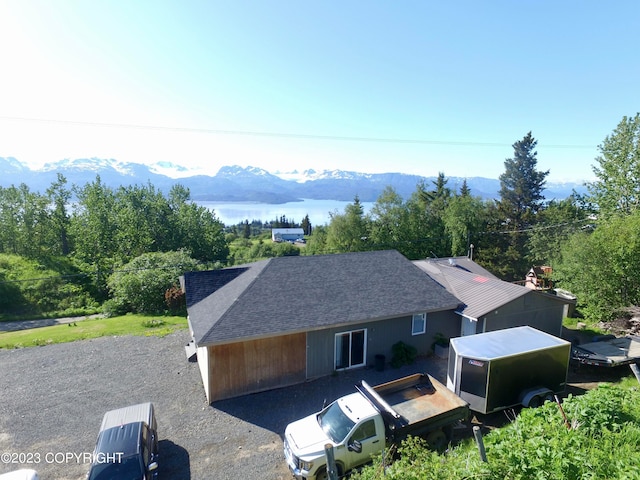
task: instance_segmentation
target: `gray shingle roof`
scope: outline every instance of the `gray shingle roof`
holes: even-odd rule
[[[195,341],[199,346],[327,328],[332,326],[404,316],[414,313],[456,309],[461,302],[395,250],[330,255],[279,257],[240,266],[211,271],[185,273],[184,281],[189,319]]]
[[[522,286],[503,281],[492,275],[470,260],[464,261],[457,259],[453,262],[449,262],[448,259],[427,259],[413,262],[420,268],[464,303],[458,310],[460,314],[473,319],[478,319],[485,315],[514,300],[528,294],[534,294],[534,291]]]

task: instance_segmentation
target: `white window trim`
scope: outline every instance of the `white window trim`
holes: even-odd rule
[[[361,328],[348,331],[340,332],[334,334],[334,369],[337,371],[341,371],[366,366],[367,358],[367,342],[368,328]],[[350,338],[349,355],[351,355],[353,337],[353,333],[363,331],[364,332],[363,347],[363,362],[359,364],[352,365],[349,359],[349,366],[341,368],[336,367],[337,360],[336,347],[336,339],[340,336],[344,334],[349,334]]]
[[[426,313],[416,313],[418,314],[413,314],[412,319],[412,326],[411,330],[412,336],[421,335],[426,333]],[[422,322],[422,327],[421,331],[416,331],[416,322],[418,321]]]

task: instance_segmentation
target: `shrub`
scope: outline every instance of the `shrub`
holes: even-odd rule
[[[401,341],[396,343],[392,347],[392,358],[390,363],[392,367],[397,368],[403,365],[409,365],[414,363],[417,355],[417,350],[416,348]]]

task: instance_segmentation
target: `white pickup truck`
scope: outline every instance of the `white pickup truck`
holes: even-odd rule
[[[357,392],[337,399],[319,412],[289,424],[285,430],[284,455],[292,473],[297,480],[323,480],[328,478],[325,448],[328,444],[332,447],[339,477],[354,468],[370,462],[373,456],[410,435],[423,436],[433,448],[440,448],[449,442],[455,424],[468,418],[469,410],[467,403],[428,374],[416,374],[373,387],[362,381],[356,386]]]

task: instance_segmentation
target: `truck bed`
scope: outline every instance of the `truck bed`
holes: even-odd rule
[[[374,391],[402,418],[404,426],[411,426],[428,422],[433,427],[450,422],[452,418],[464,419],[468,412],[468,404],[440,382],[428,374],[416,374],[373,387]]]
[[[640,363],[640,337],[630,335],[630,336],[599,341],[581,345],[574,346],[572,350],[572,358],[580,364],[612,367],[622,365],[626,365],[634,363]]]

